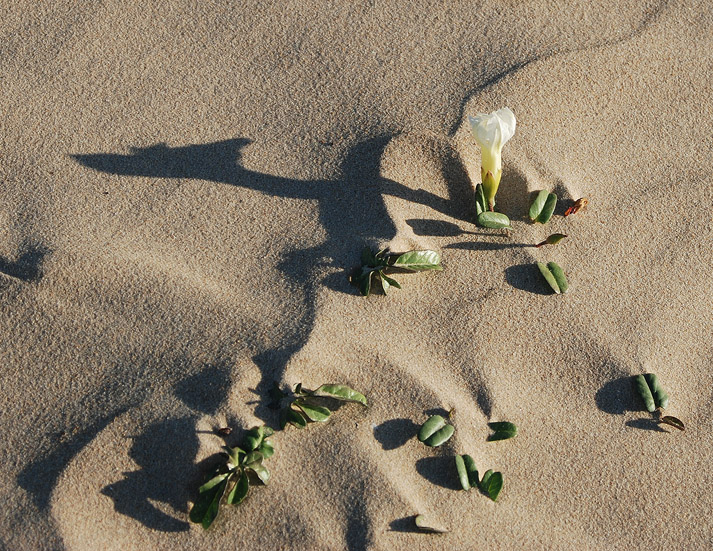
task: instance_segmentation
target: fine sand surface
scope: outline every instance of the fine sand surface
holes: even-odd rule
[[[184,550],[705,549],[713,547],[713,221],[713,13],[708,2],[603,1],[389,2],[289,0],[278,2],[4,2],[0,24],[0,374],[0,550]],[[345,383],[366,393],[371,407],[343,406],[328,423],[276,433],[270,486],[255,488],[240,508],[225,508],[209,532],[187,521],[206,462],[225,442],[213,429],[230,425],[234,445],[245,428],[278,420],[265,403],[273,381],[286,385]],[[504,173],[497,205],[514,221],[511,232],[476,228],[472,187],[479,179],[480,154],[467,128],[467,116],[506,106],[515,111],[518,131],[504,149]],[[364,245],[402,250],[432,248],[442,253],[444,272],[397,276],[404,289],[363,299],[346,280]],[[671,398],[667,412],[686,422],[686,432],[658,428],[633,395],[628,378],[646,371],[657,372]],[[457,491],[452,454],[470,453],[480,468],[501,470],[506,483],[497,504],[476,492]],[[454,409],[455,437],[440,450],[427,449],[413,437],[429,412]],[[562,204],[546,228],[525,219],[533,190],[555,190]],[[550,294],[533,262],[557,261],[567,272],[571,290],[563,297]],[[487,421],[514,421],[521,431],[514,440],[487,443]],[[412,517],[421,512],[452,531],[442,536],[413,532]],[[529,248],[555,231],[570,235],[555,248]],[[589,197],[588,209],[565,219],[563,208],[579,197]]]

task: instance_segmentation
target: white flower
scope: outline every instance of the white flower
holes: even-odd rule
[[[490,114],[479,114],[474,117],[468,117],[472,134],[481,148],[481,176],[483,184],[483,191],[491,211],[495,203],[494,199],[499,185],[502,173],[502,165],[501,156],[502,148],[514,134],[516,126],[515,116],[509,108],[505,107]]]

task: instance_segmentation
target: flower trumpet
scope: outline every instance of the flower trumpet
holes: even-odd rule
[[[502,164],[501,155],[503,146],[510,140],[514,134],[516,126],[515,116],[509,108],[505,107],[490,114],[479,114],[474,117],[468,117],[472,134],[481,148],[481,175],[483,191],[490,211],[494,210],[495,198],[502,174]]]

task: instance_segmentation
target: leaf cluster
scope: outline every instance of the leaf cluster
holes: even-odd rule
[[[667,393],[663,388],[656,374],[651,373],[647,373],[642,375],[637,375],[633,377],[633,383],[635,388],[639,394],[647,410],[652,414],[667,407],[669,402],[669,397]],[[682,421],[675,417],[671,416],[655,416],[659,423],[667,424],[683,431],[685,427]]]
[[[561,294],[566,292],[568,288],[568,283],[564,272],[560,266],[554,262],[550,262],[546,264],[542,262],[537,262],[536,264],[540,272],[554,292],[558,294]]]
[[[450,439],[454,435],[455,428],[450,424],[440,415],[432,415],[421,427],[418,434],[418,440],[430,447],[438,447]]]
[[[385,252],[387,250],[381,250],[375,253],[370,248],[366,248],[362,251],[361,260],[361,267],[351,278],[352,284],[358,287],[362,295],[369,296],[373,286],[378,283],[385,294],[393,287],[401,290],[401,285],[389,275],[396,271],[407,271],[416,272],[433,270],[437,271],[442,270],[440,254],[432,250],[410,251],[402,254]]]
[[[305,428],[309,422],[327,422],[332,412],[329,407],[329,401],[334,400],[342,402],[357,402],[367,407],[367,401],[364,395],[345,385],[331,384],[322,385],[315,390],[304,388],[300,382],[294,389],[292,395],[287,394],[277,387],[272,390],[273,399],[281,403],[288,402],[280,411],[280,428],[284,429],[288,423],[298,428]]]
[[[543,224],[548,222],[552,216],[556,207],[557,201],[557,195],[546,190],[541,190],[535,198],[529,209],[529,216],[531,220]]]
[[[484,473],[483,477],[479,481],[479,474],[473,458],[469,455],[455,455],[455,462],[462,490],[469,491],[473,486],[479,489],[493,501],[496,501],[503,486],[503,478],[502,473],[494,471],[490,469]]]
[[[199,488],[199,495],[189,514],[190,520],[195,523],[200,523],[204,529],[208,529],[218,515],[221,502],[225,496],[226,504],[239,505],[249,493],[250,479],[249,475],[263,484],[267,484],[270,478],[270,472],[262,462],[274,454],[274,446],[269,438],[273,433],[271,428],[264,426],[252,428],[246,435],[241,446],[229,447],[224,447],[224,461],[217,465],[207,477],[207,481]]]

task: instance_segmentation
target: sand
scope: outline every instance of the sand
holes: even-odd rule
[[[159,2],[22,2],[6,4],[1,18],[0,219],[0,415],[3,437],[0,453],[0,548],[9,550],[284,549],[304,550],[559,549],[708,549],[713,543],[712,347],[713,17],[706,2],[359,2],[199,3]],[[205,467],[224,442],[235,445],[246,428],[278,419],[265,403],[273,381],[285,386],[340,382],[364,392],[370,406],[342,406],[328,423],[278,432],[268,487],[255,487],[240,508],[225,508],[209,531],[187,521]],[[504,172],[497,206],[514,221],[510,231],[477,228],[472,186],[479,181],[480,154],[468,129],[467,115],[511,107],[519,125],[503,153]],[[401,250],[432,248],[442,253],[444,272],[399,275],[403,290],[363,298],[346,279],[366,245]],[[628,386],[632,374],[656,372],[672,398],[666,412],[686,422],[685,433],[654,424]],[[452,456],[470,453],[480,468],[500,470],[506,480],[498,502],[458,490]],[[454,409],[455,438],[437,451],[419,444],[414,433],[430,413]],[[525,215],[533,191],[556,191],[561,205],[548,226],[531,224]],[[564,296],[550,294],[534,266],[535,261],[556,261],[567,272],[571,290]],[[516,422],[517,438],[486,443],[489,421]],[[450,529],[445,535],[421,534],[412,529],[416,513]],[[570,236],[554,248],[530,248],[554,231]],[[579,197],[589,198],[588,209],[565,219],[563,208]],[[235,429],[226,440],[214,432],[224,425]]]

